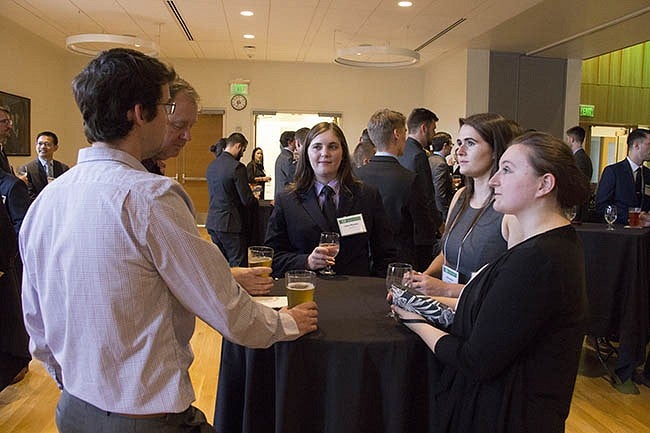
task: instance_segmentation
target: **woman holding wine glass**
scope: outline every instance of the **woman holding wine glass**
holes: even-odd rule
[[[280,278],[287,270],[304,269],[320,271],[331,265],[336,274],[385,276],[388,263],[395,260],[396,250],[394,246],[392,233],[378,190],[353,178],[348,145],[342,130],[335,123],[321,122],[313,127],[308,133],[297,165],[295,181],[289,190],[276,196],[274,209],[269,220],[265,244],[274,248],[273,275]],[[322,232],[336,232],[339,236],[340,253],[327,242],[328,246],[320,246]],[[357,221],[354,227],[345,221]]]
[[[587,179],[578,168],[570,150],[562,141],[548,134],[533,132],[518,137],[502,156],[498,170],[489,181],[494,190],[494,208],[499,212],[516,216],[522,228],[522,241],[481,269],[465,287],[458,301],[453,323],[448,333],[427,324],[418,315],[393,307],[405,324],[422,338],[443,365],[433,408],[440,432],[520,432],[559,433],[564,431],[577,371],[585,328],[586,306],[584,255],[581,242],[563,211],[567,207],[584,202],[590,193]]]

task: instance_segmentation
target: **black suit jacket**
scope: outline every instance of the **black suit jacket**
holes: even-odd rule
[[[293,154],[290,150],[283,148],[275,163],[275,198],[280,193],[285,191],[288,185],[294,181],[296,166],[296,162],[294,161]]]
[[[38,158],[20,167],[18,171],[20,173],[27,173],[28,183],[28,189],[30,197],[34,199],[48,184],[46,172],[43,166]],[[70,168],[68,166],[56,160],[53,160],[54,177],[57,178]]]
[[[590,182],[593,174],[593,168],[592,163],[589,157],[586,153],[584,149],[580,148],[577,152],[573,153],[578,167],[582,173],[584,173],[587,178]]]
[[[0,169],[0,200],[0,205],[4,200],[4,207],[5,207],[16,234],[17,235],[20,229],[23,220],[31,202],[31,198],[29,196],[27,187],[22,180]]]
[[[416,263],[415,239],[420,238],[436,239],[435,228],[428,219],[429,211],[426,204],[422,185],[416,181],[416,174],[400,165],[397,159],[391,156],[373,156],[367,165],[358,168],[357,174],[362,181],[378,189],[386,212],[395,235],[395,242],[398,246],[398,256],[400,260],[412,264]]]
[[[349,187],[341,186],[337,216],[346,216],[362,213],[367,232],[340,238],[340,251],[336,258],[335,270],[338,274],[357,275],[375,275],[384,277],[388,263],[396,260],[397,251],[393,243],[393,234],[389,224],[379,194],[375,188],[359,182]],[[274,277],[283,277],[286,271],[296,269],[305,269],[308,256],[319,243],[321,232],[330,231],[319,204],[314,188],[312,187],[305,194],[291,191],[279,194],[276,198],[274,209],[269,220],[265,244],[274,249],[273,272]]]
[[[616,223],[624,224],[628,224],[628,208],[633,207],[641,207],[643,211],[650,211],[650,195],[646,194],[641,197],[637,197],[635,190],[635,182],[633,173],[627,158],[619,162],[605,167],[598,185],[596,196],[596,210],[600,216],[604,215],[605,209],[607,205],[616,205],[617,209],[617,218]],[[645,187],[643,192],[647,192],[650,188],[650,169],[642,165],[642,172]]]
[[[223,151],[208,167],[206,173],[209,195],[209,208],[206,223],[206,228],[211,230],[232,233],[240,233],[249,231],[252,218],[257,212],[258,202],[248,185],[246,167],[232,156],[229,152]]]
[[[406,141],[403,155],[397,158],[401,165],[417,174],[416,182],[422,185],[422,189],[429,212],[428,219],[431,225],[437,229],[443,222],[435,202],[433,181],[427,156],[424,150],[418,141],[408,136]],[[427,238],[415,238],[415,245],[434,245],[435,238],[431,239]]]

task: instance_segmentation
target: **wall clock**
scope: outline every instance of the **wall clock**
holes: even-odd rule
[[[238,111],[240,111],[247,107],[247,100],[245,96],[240,94],[237,94],[231,97],[231,104],[232,108]]]

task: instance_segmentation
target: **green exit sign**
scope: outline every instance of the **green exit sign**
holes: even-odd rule
[[[594,117],[594,112],[595,106],[593,105],[587,105],[581,104],[579,105],[580,115],[582,117]]]
[[[230,92],[232,95],[239,94],[247,95],[248,93],[248,88],[249,84],[247,83],[231,83],[230,86]]]

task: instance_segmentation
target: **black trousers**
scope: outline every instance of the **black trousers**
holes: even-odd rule
[[[247,241],[245,233],[233,233],[217,231],[208,229],[208,233],[209,233],[213,242],[217,245],[228,262],[230,267],[247,267]]]

